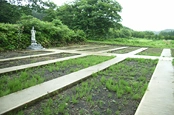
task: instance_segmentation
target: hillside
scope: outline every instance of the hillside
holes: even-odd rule
[[[158,31],[154,31],[153,30],[154,34],[159,34],[161,32],[169,32],[174,31],[174,29],[166,29],[164,30]]]

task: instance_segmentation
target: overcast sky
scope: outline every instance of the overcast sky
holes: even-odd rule
[[[149,30],[154,31],[158,31],[166,29],[174,29],[174,0],[116,0],[121,4],[122,8],[123,8],[121,13],[120,14],[122,18],[122,22],[121,23],[125,26],[135,30],[142,31]],[[72,1],[74,0],[50,0],[52,1],[58,5],[62,5],[63,3]]]

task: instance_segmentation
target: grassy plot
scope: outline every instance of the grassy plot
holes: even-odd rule
[[[1,59],[10,58],[23,56],[32,55],[36,55],[40,54],[51,53],[51,51],[8,51],[10,52],[6,51],[8,52],[0,52],[1,53],[0,58]]]
[[[160,56],[162,52],[163,49],[161,48],[148,48],[148,49],[143,51],[143,52],[138,53],[137,55],[142,55],[155,56]]]
[[[134,46],[141,46],[150,47],[165,48],[173,48],[174,46],[174,40],[167,41],[167,42],[164,40],[152,40],[148,39],[134,38],[129,38],[131,39],[125,38],[116,38],[114,39],[110,39],[101,41],[89,40],[87,41],[90,43],[96,43],[111,44],[125,45]]]
[[[109,51],[109,53],[113,53],[122,54],[128,53],[135,50],[139,49],[139,47],[129,47],[127,48],[121,49],[119,50]]]
[[[90,46],[82,45],[71,45],[73,46],[63,47],[55,47],[59,49],[66,50],[72,49],[81,48],[79,47],[84,48],[88,47]]]
[[[79,54],[67,53],[56,53],[58,54],[53,54],[45,56],[41,56],[37,57],[27,58],[15,60],[6,61],[0,62],[0,70],[1,68],[5,68],[9,67],[22,65],[34,63],[44,61],[52,60],[60,58],[74,56],[74,55],[78,55]]]
[[[86,56],[81,58],[73,59],[68,60],[51,64],[44,66],[33,68],[27,69],[19,72],[13,73],[15,72],[0,75],[0,97],[6,95],[35,85],[52,79],[68,74],[93,65],[97,64],[110,59],[114,57],[112,56],[109,57],[105,56],[96,56],[90,55],[92,56]]]
[[[171,49],[171,56],[174,57],[174,49]],[[174,66],[174,60],[173,58],[172,63]]]
[[[14,114],[27,115],[36,115],[40,114],[47,115],[84,115],[88,114],[93,115],[134,115],[138,105],[146,89],[149,81],[152,75],[154,70],[157,63],[157,60],[134,59],[127,59],[127,60],[112,66],[105,70],[92,75],[89,79],[80,83],[73,87],[68,89],[63,92],[41,101],[36,103],[35,105],[31,106],[19,111]]]
[[[171,54],[173,58],[174,56],[174,49],[171,49]]]
[[[118,46],[107,46],[105,47],[101,47],[88,49],[80,50],[78,51],[94,51],[95,52],[105,50],[116,48],[118,48]]]

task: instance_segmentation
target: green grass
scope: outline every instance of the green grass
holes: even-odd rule
[[[162,52],[163,49],[161,48],[149,48],[145,50],[144,51],[137,54],[138,55],[142,55],[155,56],[160,56]]]
[[[174,57],[174,49],[171,49],[171,56]],[[172,61],[172,65],[174,66],[174,58]]]
[[[134,38],[126,39],[128,38],[118,38],[114,39],[111,39],[98,41],[92,40],[88,40],[89,43],[96,43],[111,44],[121,45],[136,46],[140,46],[149,47],[164,48],[173,48],[174,46],[174,40],[171,40],[169,44],[162,40],[152,40],[148,39]]]
[[[117,114],[115,115],[124,114],[134,114],[135,111],[141,99],[145,92],[153,72],[158,61],[157,60],[137,59],[127,59],[120,63],[114,65],[100,72],[93,74],[90,78],[71,88],[50,98],[43,100],[35,105],[18,112],[28,115],[32,112],[36,114],[50,114],[56,114],[61,115],[63,110],[67,114],[91,114],[98,115],[103,114],[110,115]],[[124,113],[126,108],[130,113]],[[44,108],[37,108],[37,106],[41,106]],[[54,101],[50,101],[50,99],[53,100]],[[54,102],[50,104],[50,102]]]
[[[59,76],[52,75],[52,73],[61,71],[62,75],[77,71],[84,68],[103,62],[112,58],[115,58],[112,56],[96,56],[90,55],[92,56],[87,56],[75,59],[72,59],[60,62],[56,62],[55,64],[50,64],[45,66],[33,68],[23,70],[14,74],[12,72],[11,74],[9,73],[2,75],[0,75],[0,97],[17,91],[33,86],[58,77]],[[50,72],[50,76],[44,77],[47,73],[48,75]],[[66,72],[66,73],[63,72],[67,71]]]
[[[0,81],[0,97],[14,92],[20,90],[21,90],[28,87],[41,83],[45,80],[40,76],[36,74],[35,74],[31,76],[29,76],[29,75],[26,71],[22,71],[20,74],[20,76],[13,78],[13,79],[9,77],[6,75],[1,76]]]
[[[129,47],[127,48],[121,49],[119,50],[109,51],[109,53],[113,53],[122,54],[128,53],[133,51],[139,49],[139,47]]]

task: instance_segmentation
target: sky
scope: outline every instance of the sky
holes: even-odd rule
[[[122,22],[121,20],[122,25],[130,28],[137,31],[147,31],[145,30],[152,31],[160,31],[166,29],[174,29],[174,14],[173,16],[174,8],[174,0],[117,0],[115,1],[119,2],[122,7],[123,8],[121,13],[120,14],[122,18]],[[74,0],[51,0],[59,6],[66,2],[70,2]]]

